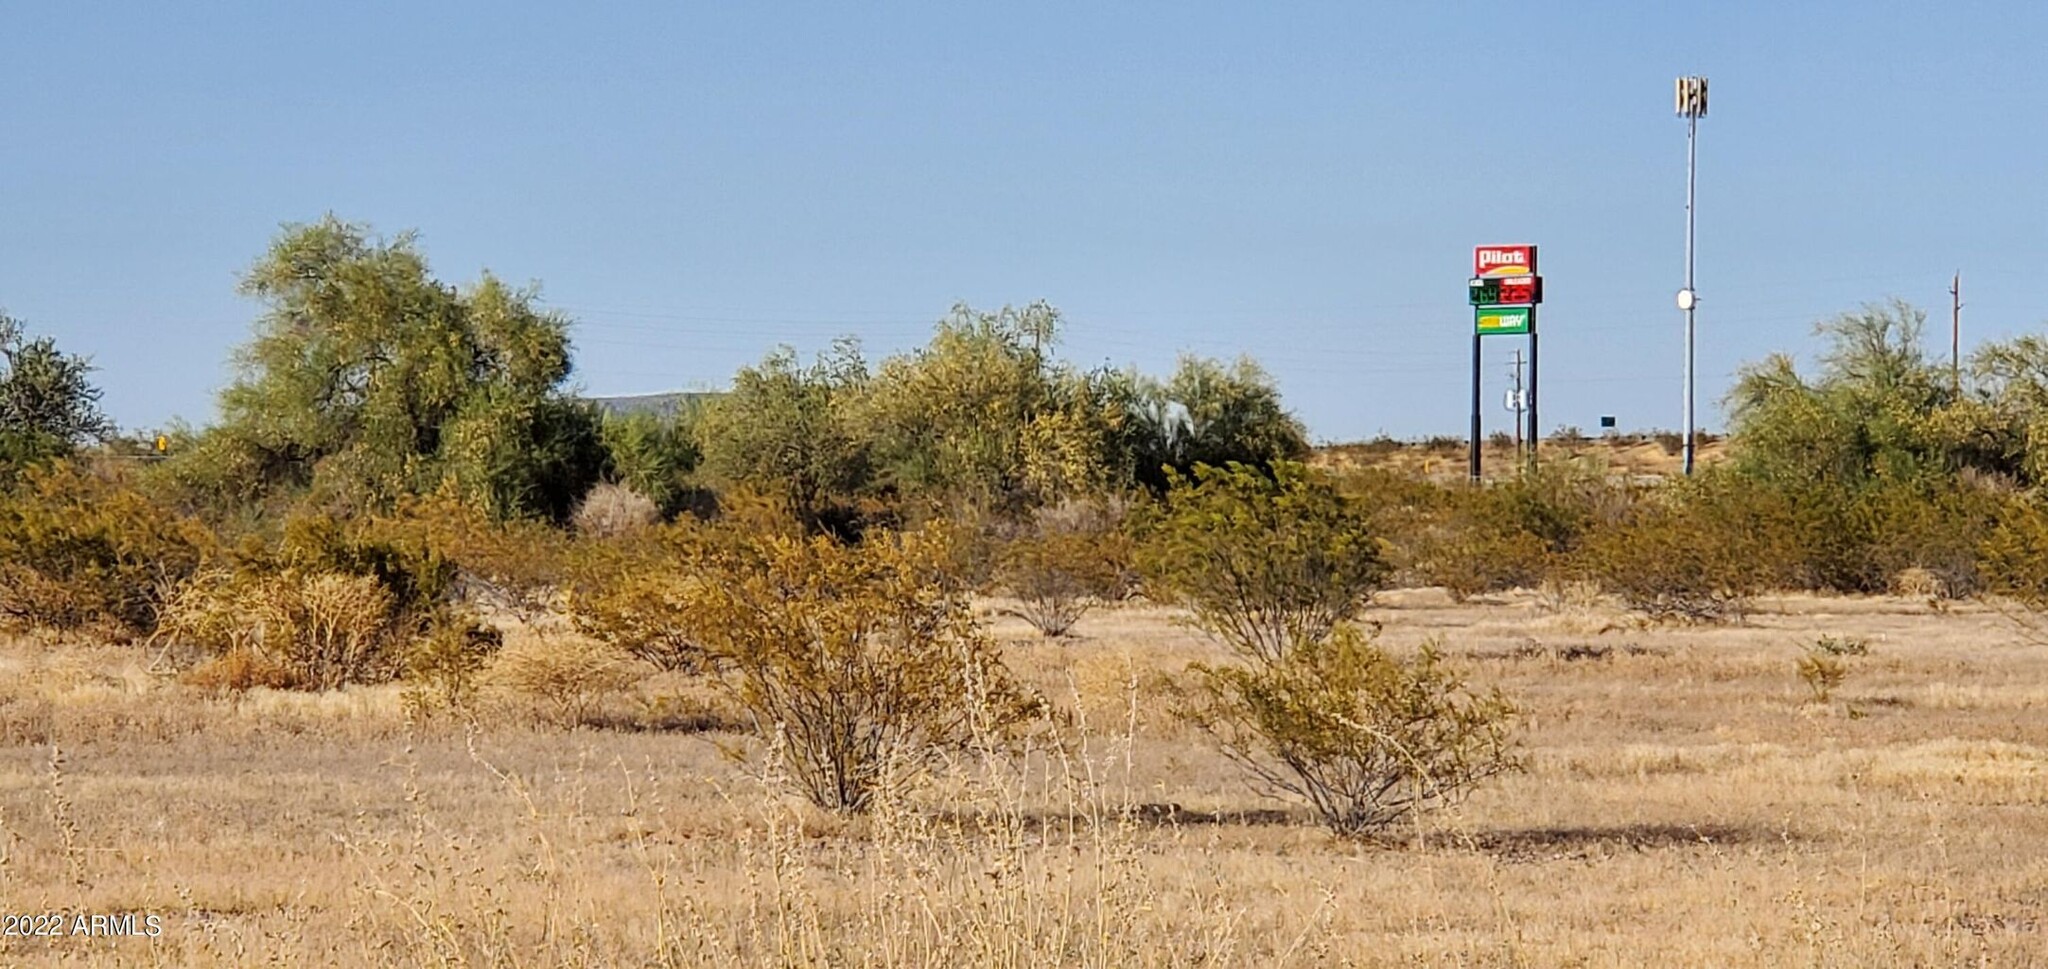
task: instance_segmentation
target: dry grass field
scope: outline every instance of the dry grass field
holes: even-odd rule
[[[649,714],[696,705],[685,686],[654,679],[585,716],[600,725],[561,730],[496,705],[473,728],[446,716],[410,724],[396,687],[221,699],[152,675],[136,649],[13,641],[0,655],[0,892],[6,913],[149,913],[161,918],[156,938],[0,938],[0,965],[851,966],[2025,966],[2048,960],[2048,648],[2028,644],[2005,617],[1973,604],[1941,612],[1904,599],[1769,599],[1742,625],[1643,629],[1605,606],[1548,604],[1532,594],[1461,605],[1421,590],[1386,594],[1369,616],[1403,650],[1435,637],[1479,685],[1502,685],[1523,705],[1528,770],[1373,844],[1335,841],[1299,810],[1248,791],[1225,760],[1172,719],[1159,677],[1221,653],[1164,609],[1133,607],[1091,613],[1067,641],[1038,641],[1011,619],[991,618],[1014,667],[1075,715],[1072,727],[1012,758],[966,759],[924,782],[905,782],[868,818],[827,817],[776,793],[720,752],[748,742],[693,718]],[[1824,633],[1868,641],[1830,703],[1814,702],[1793,669],[1802,647]]]
[[[1468,450],[1462,442],[1438,445],[1422,442],[1390,442],[1329,445],[1317,448],[1310,463],[1333,470],[1374,468],[1446,483],[1463,481],[1467,473]],[[1589,460],[1620,476],[1670,476],[1679,473],[1684,465],[1676,434],[1667,443],[1630,436],[1586,438],[1573,443],[1546,439],[1541,452],[1546,459]],[[1490,477],[1519,466],[1520,460],[1511,448],[1490,440],[1482,445],[1483,472]],[[1704,466],[1716,463],[1727,457],[1726,439],[1717,438],[1700,443],[1695,459]]]

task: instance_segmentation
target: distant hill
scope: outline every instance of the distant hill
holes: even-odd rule
[[[671,415],[685,409],[696,407],[723,395],[721,392],[671,392],[650,394],[585,398],[609,415],[626,415],[640,413]]]

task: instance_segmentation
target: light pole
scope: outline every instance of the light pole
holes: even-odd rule
[[[1683,471],[1688,476],[1694,472],[1696,443],[1695,418],[1695,310],[1698,299],[1694,286],[1694,233],[1696,142],[1697,121],[1707,113],[1708,83],[1706,77],[1678,77],[1676,84],[1676,113],[1688,120],[1688,138],[1685,262],[1685,282],[1677,297],[1677,305],[1685,314],[1683,451]]]

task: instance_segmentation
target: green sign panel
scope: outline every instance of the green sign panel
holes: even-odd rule
[[[1534,319],[1534,308],[1527,306],[1483,306],[1475,309],[1475,327],[1480,335],[1496,334],[1530,334]]]

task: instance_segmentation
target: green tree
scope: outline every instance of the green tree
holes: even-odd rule
[[[1754,476],[1795,486],[1829,482],[1857,485],[1879,480],[1898,481],[1953,472],[1975,449],[1962,446],[1968,433],[1957,435],[1955,407],[1961,402],[1946,374],[1930,365],[1920,344],[1925,312],[1897,299],[1820,321],[1814,329],[1825,341],[1819,374],[1810,380],[1800,375],[1790,358],[1779,353],[1742,370],[1728,400],[1733,419],[1736,466]]]
[[[693,491],[690,479],[703,457],[697,426],[702,412],[702,405],[690,404],[671,414],[659,414],[645,411],[605,416],[600,430],[608,461],[607,477],[654,502],[665,517],[679,513]]]
[[[113,432],[113,425],[98,409],[101,391],[87,380],[93,368],[85,358],[60,352],[51,337],[28,338],[21,322],[0,313],[0,462],[11,464],[67,455],[80,445],[105,438]]]
[[[244,278],[243,292],[267,304],[253,340],[236,355],[241,375],[221,396],[222,421],[179,461],[178,477],[219,500],[250,501],[307,489],[349,506],[387,507],[401,495],[427,492],[452,479],[473,503],[501,516],[541,513],[559,518],[595,477],[602,461],[592,410],[570,401],[562,390],[571,370],[566,318],[535,308],[535,292],[510,288],[488,274],[465,291],[434,279],[410,232],[389,240],[372,239],[366,228],[328,217],[316,223],[288,226]]]
[[[817,531],[830,525],[849,498],[865,490],[871,481],[869,444],[859,428],[855,407],[870,378],[856,343],[843,339],[808,367],[801,366],[793,349],[782,347],[768,355],[759,365],[740,370],[729,392],[708,405],[698,426],[705,468],[717,479],[781,498],[807,527]]]
[[[1065,489],[1073,478],[1092,478],[1101,448],[1086,438],[1092,427],[1069,411],[1082,403],[1064,386],[1071,376],[1048,361],[1062,322],[1056,309],[1042,302],[985,313],[960,304],[938,326],[929,344],[913,353],[889,358],[878,370],[866,408],[868,423],[874,428],[877,462],[887,484],[898,492],[950,504],[1014,511],[1036,499],[1039,488]]]
[[[2048,339],[2034,335],[2025,335],[1985,345],[1972,354],[1969,371],[1978,394],[1978,407],[1969,413],[1970,420],[1956,436],[1969,440],[1986,456],[1979,464],[2005,471],[2028,485],[2048,481]]]
[[[1167,484],[1162,469],[1170,467],[1185,474],[1200,463],[1220,467],[1234,462],[1263,467],[1284,460],[1299,460],[1309,451],[1304,425],[1283,408],[1277,386],[1271,376],[1247,356],[1230,365],[1211,359],[1183,354],[1174,373],[1166,382],[1143,384],[1130,402],[1132,420],[1138,428],[1139,453],[1134,462],[1140,482],[1159,489]]]

